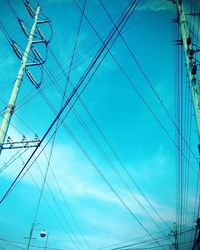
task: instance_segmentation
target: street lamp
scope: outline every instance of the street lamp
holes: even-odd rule
[[[27,250],[31,249],[30,248],[31,239],[33,239],[32,234],[33,236],[33,231],[34,231],[36,226],[40,225],[44,226],[43,225],[42,223],[32,223],[31,229],[30,232],[29,237],[24,237],[29,239],[28,240]],[[44,249],[46,249],[48,240],[48,233],[45,233],[47,232],[43,229],[40,233],[40,237],[43,238],[47,237],[46,238],[46,240]]]

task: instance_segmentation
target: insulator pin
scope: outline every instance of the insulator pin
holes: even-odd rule
[[[32,51],[34,55],[39,62],[42,61],[43,61],[43,60],[40,54],[36,48],[34,47],[32,47]]]
[[[188,49],[187,52],[189,58],[191,61],[194,57],[194,53],[195,53],[193,49]]]
[[[12,39],[11,44],[11,45],[15,53],[20,60],[22,59],[22,55],[16,43],[16,41],[15,43]]]
[[[37,28],[39,34],[41,38],[41,39],[46,41],[46,39],[40,28]]]
[[[187,44],[188,46],[191,45],[191,39],[190,35],[187,39]]]
[[[29,37],[29,34],[26,29],[24,25],[24,24],[23,20],[22,20],[18,18],[18,22],[20,25],[22,29],[22,30],[27,37]]]
[[[197,66],[195,62],[192,66],[191,74],[194,76],[195,74],[196,76],[197,70]]]
[[[26,74],[29,79],[36,88],[39,88],[40,84],[38,84],[36,80],[30,72],[26,69]]]
[[[26,0],[24,2],[24,3],[27,9],[27,10],[32,18],[34,18],[35,14],[35,13],[30,3]]]

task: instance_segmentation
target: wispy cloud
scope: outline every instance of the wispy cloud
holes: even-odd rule
[[[171,10],[172,8],[172,3],[168,1],[160,1],[154,0],[150,1],[148,0],[144,0],[139,6],[137,9],[137,10],[154,11],[160,11]]]
[[[69,3],[72,1],[68,0],[47,0],[47,2],[46,0],[47,4],[54,4],[57,3],[55,4],[62,3]]]
[[[72,197],[77,197],[85,199],[92,199],[97,201],[115,205],[121,207],[122,205],[120,201],[110,189],[107,186],[104,182],[100,181],[101,179],[88,164],[88,163],[83,160],[70,146],[66,147],[57,147],[55,153],[52,166],[57,179],[59,180],[59,184],[63,192]],[[153,175],[158,177],[163,175],[165,172],[164,168],[167,163],[165,158],[161,151],[149,160],[148,158],[148,166],[146,160],[142,163],[137,163],[138,174],[134,173],[134,177],[138,178],[146,176],[146,182],[148,183],[147,178],[151,179]],[[132,210],[137,214],[141,215],[145,215],[141,208],[125,188],[122,188],[115,180],[112,184],[120,196],[128,206]],[[169,219],[173,217],[173,208],[168,207],[164,204],[158,203],[155,199],[149,198],[151,202],[160,212],[164,218]],[[34,177],[38,183],[42,183],[42,175],[38,170],[37,166],[32,166],[31,172]],[[50,187],[55,193],[58,189],[50,171],[49,170],[48,183]],[[146,202],[139,192],[133,189],[134,194],[137,200],[139,200],[142,204],[146,204]],[[22,181],[30,186],[35,185],[27,174]],[[43,156],[39,161],[40,166],[43,166],[42,169],[44,172],[47,164]],[[152,166],[150,170],[147,169],[150,164]],[[8,176],[9,179],[13,178],[12,176]],[[61,158],[60,155],[66,156]],[[151,169],[154,167],[155,171]],[[147,198],[149,195],[147,192]]]

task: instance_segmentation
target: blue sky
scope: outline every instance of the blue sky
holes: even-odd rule
[[[61,125],[56,134],[46,182],[39,207],[33,236],[38,239],[31,241],[32,249],[39,249],[33,246],[44,246],[46,240],[38,238],[38,230],[44,228],[49,234],[48,247],[56,249],[108,249],[145,240],[149,242],[154,238],[166,237],[161,243],[168,249],[175,239],[167,237],[176,221],[177,197],[177,150],[173,143],[177,143],[176,129],[150,87],[147,81],[128,51],[120,37],[118,38],[82,95],[65,119],[65,126]],[[32,86],[28,78],[24,76],[16,107],[8,133],[13,141],[21,140],[23,134],[31,141],[36,134],[41,138],[56,115],[45,101],[41,93],[46,96],[57,112],[62,102],[62,94],[65,88],[67,75],[81,17],[81,13],[72,0],[40,0],[41,11],[51,20],[53,31],[40,92]],[[175,81],[177,76],[177,64],[174,60],[177,49],[174,42],[177,30],[176,25],[169,20],[174,17],[173,4],[167,1],[141,1],[122,31],[123,37],[171,116],[176,121]],[[0,206],[0,249],[26,249],[27,240],[23,237],[28,235],[34,219],[42,185],[52,148],[52,140],[42,152],[43,147],[51,136],[54,128],[37,152],[38,158],[33,164],[29,171]],[[70,78],[72,85],[76,84],[102,44],[102,43],[83,16]],[[2,115],[19,68],[20,63],[2,32],[0,34],[0,52],[1,91],[0,105]],[[34,149],[28,150],[10,164],[10,159],[15,159],[18,150],[3,150],[0,160],[0,166],[5,168],[1,173],[0,197],[2,197]],[[85,14],[104,41],[113,26],[98,0],[87,0]],[[0,5],[2,12],[0,21],[12,39],[16,41],[21,48],[25,48],[27,41],[7,1],[1,0]],[[187,217],[183,220],[187,230],[194,225],[195,219],[193,215],[197,177],[192,167],[197,171],[197,163],[194,157],[190,156],[187,205]],[[130,1],[104,1],[103,2],[110,15],[117,20]],[[8,1],[17,15],[24,20],[28,29],[32,26],[32,21],[22,2],[18,1]],[[191,111],[191,133],[190,146],[196,157],[198,156],[196,128],[194,118]],[[163,129],[139,96],[135,87],[168,133],[167,135]],[[114,57],[132,81],[132,86],[112,57]],[[46,37],[50,36],[49,26],[40,25]],[[32,72],[36,79],[40,79],[40,70],[33,67]],[[195,19],[189,19],[195,33],[198,28]],[[188,89],[184,70],[183,79],[184,89]],[[187,98],[184,103],[189,103],[190,97],[187,91],[183,96]],[[66,92],[68,97],[73,88],[69,84]],[[65,74],[58,65],[51,51],[53,51]],[[44,56],[44,47],[38,46],[40,53]],[[190,8],[188,2],[184,1],[187,12]],[[64,118],[69,108],[67,108],[60,118]],[[183,114],[189,110],[183,105]],[[83,8],[83,1],[79,0],[78,4]],[[146,247],[154,246],[163,249],[154,243]],[[189,154],[183,143],[183,147],[188,157]],[[182,160],[186,172],[187,164]],[[36,2],[31,1],[32,6],[36,6]],[[101,171],[103,177],[98,173],[97,169]],[[188,117],[183,115],[183,121]],[[144,194],[148,201],[143,198]]]

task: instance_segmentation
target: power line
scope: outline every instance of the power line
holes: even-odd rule
[[[156,115],[153,110],[147,102],[143,96],[136,87],[133,82],[129,77],[125,71],[122,67],[118,62],[113,54],[109,51],[109,53],[121,71],[125,77],[131,85],[135,91],[147,108],[153,116],[158,123],[161,128],[163,129],[167,136],[178,150],[180,151],[183,156],[184,159],[189,163],[193,170],[197,173],[196,169],[192,166],[189,162],[187,158],[179,147],[174,140],[167,130]],[[90,25],[101,41],[103,42],[101,38],[99,36],[89,19],[88,19],[86,15],[85,17],[87,21]],[[79,5],[77,4],[76,0],[73,0],[76,4],[80,11],[81,11],[81,9]],[[118,36],[120,33],[118,29],[118,31]]]
[[[151,235],[148,231],[137,218],[136,218],[132,212],[127,206],[125,203],[116,192],[112,187],[104,176],[101,177],[104,177],[104,181],[108,184],[111,189],[115,194],[124,206],[129,212],[138,222],[141,226],[143,226],[143,229]],[[16,180],[10,188],[11,191],[12,188],[15,184],[17,180]],[[107,47],[108,42],[104,44],[103,49],[105,48],[106,45]],[[113,41],[112,45],[113,45],[117,37],[117,35]],[[99,173],[99,169],[96,169],[100,175],[102,175],[100,171]],[[133,2],[131,6],[131,8],[129,8],[129,11],[132,7],[135,2]],[[6,197],[7,194],[8,196],[8,193],[7,193],[2,200],[3,201]],[[25,165],[26,166],[29,162],[30,161],[29,159]],[[114,33],[111,33],[114,35],[115,34],[115,30],[114,28]],[[108,41],[112,38],[111,36]],[[103,60],[105,57],[105,56],[107,53],[104,56]],[[127,18],[126,22],[128,20]],[[58,118],[60,117],[58,116],[57,116]],[[103,50],[99,50],[102,51],[103,51]],[[159,242],[158,244],[160,245]],[[94,63],[93,64],[94,66]],[[30,169],[30,166],[29,167]],[[28,172],[28,169],[27,170]]]
[[[120,180],[129,192],[139,205],[152,220],[155,224],[159,229],[159,227],[156,222],[153,218],[149,213],[146,208],[142,204],[135,194],[132,191],[130,187],[125,180],[121,175],[115,166],[111,161],[106,153],[92,134],[90,130],[86,124],[82,119],[74,107],[73,110],[72,110],[75,116],[78,120],[85,131],[90,138],[93,142],[101,154],[102,154],[106,161],[114,172],[120,179]],[[130,174],[125,166],[116,154],[115,152],[115,155],[120,162],[120,163],[125,170],[127,174],[131,179],[141,193],[144,198],[157,214],[159,217],[159,215],[155,209],[145,196],[141,189],[140,189]],[[45,100],[49,106],[50,106],[54,113],[56,112],[52,105],[50,103],[48,99],[44,94],[45,93],[41,92],[42,95]],[[168,226],[164,220],[160,217],[161,219],[166,225],[168,228]],[[104,135],[104,139],[108,142],[108,139],[107,141]],[[94,125],[97,125],[97,128],[100,129],[97,124]],[[94,117],[93,120],[95,123]],[[102,135],[102,131],[100,131],[101,133]],[[112,146],[108,144],[110,147]],[[52,80],[56,81],[55,79]]]
[[[79,242],[73,230],[65,217],[58,204],[48,184],[47,183],[47,187],[50,194],[59,211],[68,227],[73,236],[73,237],[68,233],[68,229],[67,231],[66,228],[63,223],[63,220],[61,221],[58,216],[57,214],[51,206],[44,194],[42,194],[43,196],[44,201],[45,201],[49,208],[52,213],[61,227],[77,249],[81,249],[80,248],[79,244],[76,243]],[[40,193],[41,193],[41,189],[33,176],[30,172],[30,171],[28,172],[33,182],[37,188],[39,192]],[[41,168],[38,163],[36,157],[34,160],[35,164],[36,163],[40,173],[41,174],[44,179],[45,177],[41,169]],[[24,162],[22,158],[21,156],[22,163],[23,162]],[[72,238],[74,237],[75,239]]]
[[[94,58],[88,68],[79,81],[70,95],[63,106],[60,110],[55,118],[43,136],[39,144],[35,149],[20,172],[15,179],[1,200],[0,203],[1,204],[8,194],[11,189],[17,181],[28,164],[39,147],[51,130],[56,122],[60,117],[63,112],[68,105],[71,100],[81,86],[85,79],[88,75],[104,51],[107,45],[108,45],[115,34],[118,28],[123,24],[122,29],[123,27],[127,21],[127,16],[130,17],[130,12],[132,13],[135,8],[133,10],[133,7],[136,2],[134,0],[128,9],[125,14],[119,22],[116,28],[112,29],[104,44]],[[118,36],[116,36],[114,41],[116,40]]]

